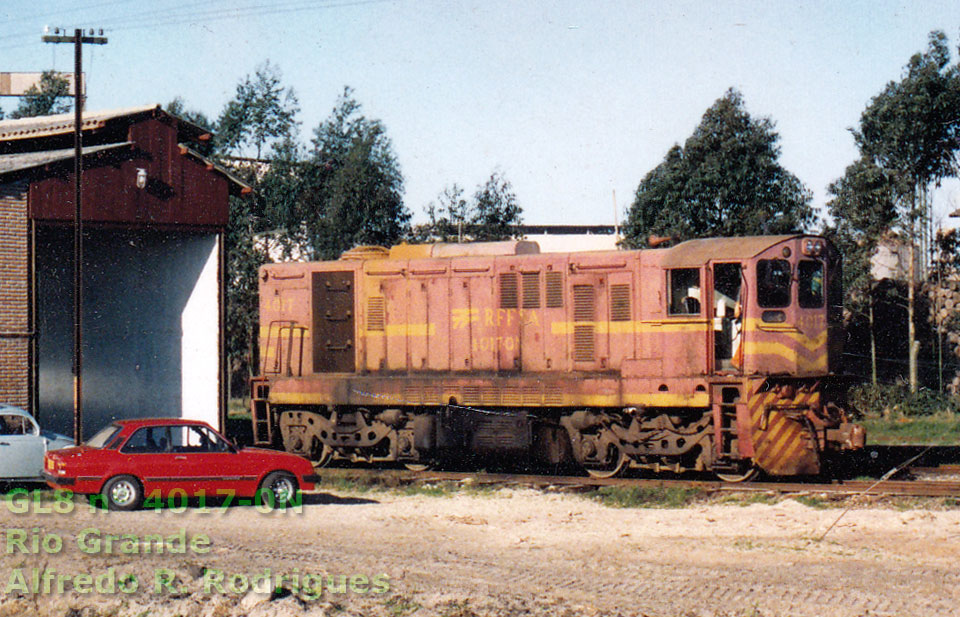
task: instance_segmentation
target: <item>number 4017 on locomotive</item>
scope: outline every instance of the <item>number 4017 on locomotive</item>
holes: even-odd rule
[[[356,248],[329,262],[267,264],[260,269],[260,375],[252,380],[252,418],[255,443],[281,447],[322,464],[335,458],[367,462],[396,461],[415,468],[458,457],[488,456],[553,464],[578,464],[595,476],[612,476],[629,467],[660,471],[710,470],[725,480],[743,480],[760,469],[771,475],[818,474],[826,454],[863,447],[864,429],[848,420],[840,371],[842,336],[841,259],[824,237],[795,235],[691,240],[669,248],[626,251],[541,253],[535,241]]]

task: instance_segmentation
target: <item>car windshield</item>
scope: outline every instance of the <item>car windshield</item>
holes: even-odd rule
[[[121,429],[120,425],[111,424],[98,431],[95,435],[85,442],[85,445],[96,448],[101,448],[111,441],[111,440]]]

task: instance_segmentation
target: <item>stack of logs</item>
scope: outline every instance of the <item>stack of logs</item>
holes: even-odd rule
[[[942,328],[944,348],[945,362],[947,354],[952,353],[960,360],[960,331],[957,327],[957,320],[960,316],[960,278],[952,277],[948,280],[944,280],[940,287],[933,285],[928,286],[927,293],[930,305],[930,321],[936,331],[938,325]],[[947,387],[950,393],[956,395],[960,394],[960,373],[957,373]]]

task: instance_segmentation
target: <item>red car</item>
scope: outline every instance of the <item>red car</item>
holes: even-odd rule
[[[311,490],[319,479],[309,461],[296,455],[265,449],[237,447],[204,422],[167,418],[153,419],[119,420],[107,426],[82,445],[49,452],[45,455],[44,478],[51,487],[81,494],[102,494],[107,506],[116,510],[132,510],[140,508],[145,499],[169,501],[191,497],[203,500],[221,498],[228,503],[252,504],[260,489],[267,489],[270,494],[258,496],[279,505],[288,504],[295,498],[299,489]]]

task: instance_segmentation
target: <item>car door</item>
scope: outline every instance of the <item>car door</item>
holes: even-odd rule
[[[30,417],[19,414],[4,413],[0,415],[0,477],[7,478],[36,478],[41,477],[43,468],[43,459],[45,450],[43,439],[39,433],[39,428]]]
[[[204,490],[207,497],[215,497],[219,495],[248,496],[253,494],[258,472],[242,468],[240,464],[240,457],[234,448],[216,432],[204,426],[191,426],[188,438],[192,447],[196,452],[196,463],[201,466],[202,472],[196,490]]]
[[[189,494],[193,487],[192,470],[186,467],[187,458],[186,454],[178,451],[182,448],[181,427],[167,425],[143,426],[132,434],[120,450],[122,462],[110,475],[128,473],[137,476],[143,483],[146,498],[165,497],[177,488]]]

